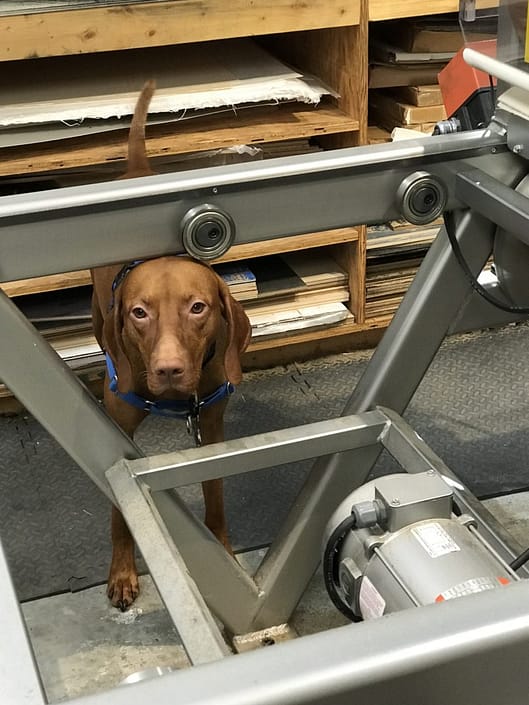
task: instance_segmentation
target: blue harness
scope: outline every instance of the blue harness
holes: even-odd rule
[[[233,394],[235,390],[235,386],[227,380],[213,392],[202,399],[192,397],[188,400],[166,400],[152,401],[144,398],[131,391],[123,393],[118,390],[118,377],[113,363],[108,353],[105,353],[107,370],[110,382],[109,387],[112,392],[121,399],[131,405],[142,410],[156,415],[173,418],[187,419],[191,416],[198,416],[201,410]]]
[[[218,402],[234,393],[235,387],[231,382],[226,381],[222,384],[212,393],[201,399],[196,394],[187,400],[162,400],[154,401],[146,399],[131,391],[125,393],[119,392],[117,373],[113,362],[109,354],[105,351],[106,366],[109,379],[109,388],[114,394],[127,403],[146,412],[156,415],[171,418],[184,419],[187,423],[188,431],[193,433],[197,446],[201,443],[199,424],[200,411]],[[136,260],[124,266],[116,276],[112,285],[112,297],[109,307],[109,311],[114,307],[114,293],[117,288],[132,269],[143,262],[143,260]]]

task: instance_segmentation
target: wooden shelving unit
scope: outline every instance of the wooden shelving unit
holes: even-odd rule
[[[366,141],[367,119],[367,43],[368,9],[367,0],[307,0],[303,3],[287,3],[270,0],[232,0],[205,0],[199,4],[176,0],[66,9],[57,6],[52,10],[0,15],[0,61],[24,60],[39,63],[41,58],[82,53],[104,52],[243,37],[254,37],[273,54],[303,71],[314,74],[338,93],[338,98],[326,99],[318,106],[283,105],[272,110],[242,112],[235,116],[202,118],[182,123],[149,127],[147,145],[149,156],[156,158],[228,147],[237,144],[262,144],[294,139],[316,139],[323,148],[358,145]],[[352,318],[330,328],[254,342],[249,354],[266,349],[284,351],[286,346],[347,335],[363,327],[363,306],[365,233],[363,227],[339,230],[281,238],[248,246],[235,246],[223,259],[227,261],[310,248],[326,247],[348,273]],[[125,157],[126,133],[120,131],[44,145],[4,149],[0,163],[0,177],[56,174],[87,167],[119,164]],[[79,272],[73,277],[50,277],[45,280],[9,284],[8,292],[48,290],[87,282],[87,272]]]
[[[124,3],[71,10],[57,6],[52,10],[17,14],[13,11],[0,15],[0,61],[36,61],[45,57],[80,54],[247,37],[254,37],[278,58],[325,81],[340,97],[324,100],[317,108],[287,105],[266,111],[257,110],[226,117],[220,116],[149,127],[147,143],[149,156],[156,158],[229,147],[235,144],[262,144],[309,137],[326,149],[367,143],[368,65],[368,23],[410,16],[458,11],[459,0],[440,0],[430,5],[414,0],[391,3],[387,0],[306,0],[302,4],[273,0],[202,0],[199,4],[180,0],[161,0],[153,2]],[[366,234],[364,226],[282,238],[256,244],[234,246],[222,260],[227,261],[312,248],[327,248],[348,274],[352,319],[328,328],[255,341],[251,346],[247,359],[266,354],[268,362],[281,362],[312,345],[316,353],[349,348],[354,337],[385,328],[390,318],[365,319]],[[58,146],[52,143],[39,146],[3,149],[0,164],[0,177],[55,174],[92,166],[118,165],[125,158],[126,138],[124,131],[65,141]],[[60,277],[26,283],[34,291],[73,286],[87,281],[85,271],[70,279]],[[493,0],[477,0],[480,7],[495,6]],[[17,283],[9,284],[10,292],[16,292]]]

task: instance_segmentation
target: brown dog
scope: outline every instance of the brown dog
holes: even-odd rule
[[[203,443],[223,441],[223,414],[229,394],[242,377],[240,355],[249,343],[251,332],[249,321],[241,305],[231,297],[227,286],[210,266],[183,256],[168,256],[147,261],[99,268],[92,271],[93,293],[93,321],[96,338],[107,355],[104,401],[109,414],[131,436],[148,412],[144,408],[151,403],[155,412],[190,418],[198,441],[200,437]],[[134,556],[134,541],[121,514],[114,506],[112,514],[112,559],[108,583],[108,593],[113,605],[125,610],[138,595],[138,579]],[[130,130],[127,178],[152,174],[145,151],[145,122],[155,83],[149,82],[144,87],[137,104]],[[202,484],[206,508],[205,524],[231,552],[224,513],[222,480],[211,480]],[[200,416],[194,412],[200,403]]]

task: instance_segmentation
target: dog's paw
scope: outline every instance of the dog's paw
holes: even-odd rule
[[[139,583],[137,574],[134,572],[130,573],[122,573],[114,575],[111,574],[108,581],[107,594],[113,606],[118,608],[122,611],[126,611],[135,600],[139,593]]]

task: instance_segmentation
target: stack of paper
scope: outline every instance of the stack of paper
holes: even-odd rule
[[[307,250],[298,252],[256,258],[232,265],[215,265],[216,269],[229,285],[234,297],[244,302],[246,312],[250,319],[254,336],[272,335],[317,326],[331,325],[352,315],[344,304],[349,298],[348,277],[332,257],[324,252]],[[248,282],[255,280],[256,291],[248,288]],[[239,288],[240,277],[246,281],[245,288]]]
[[[367,227],[367,254],[366,273],[365,314],[367,318],[373,318],[391,315],[395,312],[414,277],[431,243],[437,235],[442,224],[442,219],[425,226],[414,226],[406,221],[394,221],[382,225]]]
[[[304,76],[283,64],[250,39],[235,39],[206,43],[200,43],[107,53],[99,53],[70,56],[66,62],[62,56],[15,62],[0,76],[0,146],[10,146],[75,137],[128,127],[141,86],[150,78],[156,81],[157,89],[150,106],[150,122],[156,123],[176,121],[213,112],[231,111],[264,104],[293,101],[317,104],[323,95],[333,92],[311,76]]]
[[[249,311],[249,316],[252,327],[252,337],[254,338],[266,335],[283,335],[287,333],[316,327],[333,325],[352,316],[346,306],[341,303],[331,303],[310,307],[302,307],[266,314],[256,314]]]

